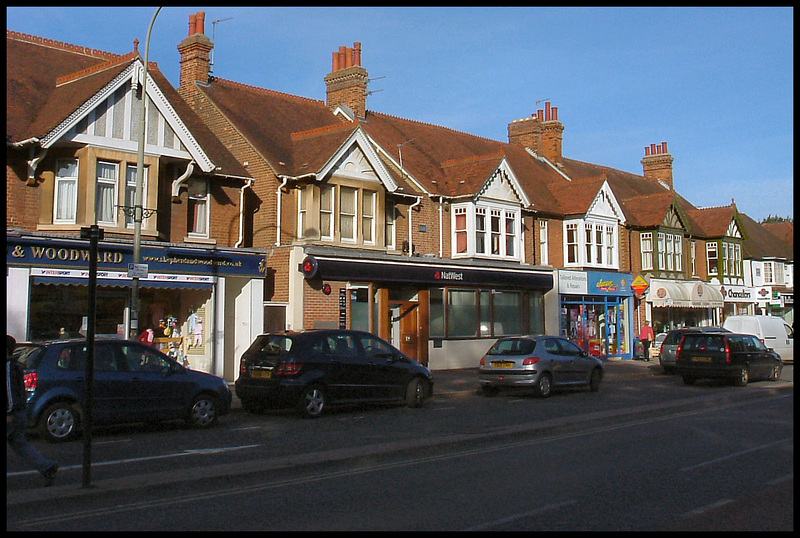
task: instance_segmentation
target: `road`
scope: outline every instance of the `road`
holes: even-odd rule
[[[169,425],[105,430],[95,434],[93,473],[97,488],[79,489],[81,442],[58,446],[63,484],[47,490],[35,487],[38,476],[13,468],[13,458],[7,458],[7,529],[12,530],[468,530],[657,530],[697,528],[718,516],[717,530],[741,508],[748,510],[750,530],[791,529],[793,508],[793,412],[792,371],[790,366],[779,383],[755,382],[744,389],[711,383],[686,386],[673,376],[608,377],[600,392],[566,391],[546,400],[504,395],[489,400],[471,392],[435,397],[422,409],[387,406],[341,410],[320,420],[306,421],[281,411],[257,416],[240,413],[223,418],[218,427],[204,433]],[[764,518],[754,496],[758,500],[770,495],[783,502]],[[59,511],[41,511],[42,501],[57,492]],[[43,451],[55,451],[54,445],[40,444]]]

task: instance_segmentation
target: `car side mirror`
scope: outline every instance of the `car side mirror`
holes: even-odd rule
[[[580,352],[580,356],[582,357],[586,357],[588,356],[588,352],[584,350],[581,350]]]

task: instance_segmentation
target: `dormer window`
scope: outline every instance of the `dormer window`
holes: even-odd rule
[[[595,220],[581,219],[580,220],[566,221],[564,225],[564,247],[566,254],[565,267],[597,267],[615,269],[619,268],[618,253],[618,223],[599,222]]]

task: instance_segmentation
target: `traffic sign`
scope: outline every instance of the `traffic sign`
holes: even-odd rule
[[[148,264],[142,264],[128,263],[128,278],[147,278],[148,274]]]

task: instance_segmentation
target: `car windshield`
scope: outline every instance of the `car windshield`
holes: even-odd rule
[[[293,339],[284,335],[276,335],[268,334],[258,336],[247,351],[250,353],[254,353],[270,355],[281,355],[289,352],[293,345]]]
[[[506,339],[497,341],[490,349],[487,354],[492,355],[524,355],[532,353],[537,343],[533,340],[527,339]]]
[[[33,369],[37,368],[39,362],[44,352],[44,346],[33,344],[18,344],[14,351],[13,356],[18,362],[22,364],[25,369]]]

